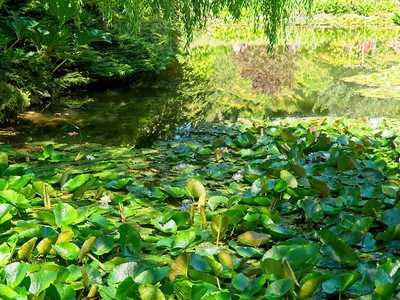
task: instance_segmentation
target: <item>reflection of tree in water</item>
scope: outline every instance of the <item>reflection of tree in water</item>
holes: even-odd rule
[[[282,54],[282,51],[275,50],[269,51],[267,47],[262,45],[260,46],[249,46],[241,51],[234,54],[233,59],[236,64],[241,70],[241,76],[245,78],[250,78],[253,82],[253,88],[262,91],[263,93],[274,94],[278,92],[282,86],[288,87],[290,88],[294,86],[294,75],[296,68],[294,61],[296,57],[296,52],[289,50]]]
[[[355,118],[364,116],[371,117],[379,117],[383,116],[392,117],[398,117],[400,110],[400,104],[398,100],[367,98],[355,93],[353,89],[347,83],[337,82],[330,85],[321,93],[319,95],[313,109],[318,114],[325,115],[350,117]]]
[[[184,113],[189,120],[193,123],[205,121],[209,122],[228,119],[235,120],[239,117],[248,118],[257,118],[261,119],[269,116],[286,114],[296,112],[296,105],[295,100],[284,95],[272,95],[263,93],[259,90],[253,89],[253,82],[252,78],[244,78],[241,74],[241,68],[235,63],[231,47],[203,47],[200,49],[194,49],[190,54],[190,58],[184,66],[184,82],[180,85],[179,90],[180,95],[185,99],[185,108]],[[282,57],[277,55],[275,57],[279,59]]]
[[[153,145],[155,141],[162,140],[169,138],[174,134],[176,128],[181,125],[184,120],[183,115],[184,104],[182,99],[173,99],[167,101],[163,106],[161,112],[154,116],[154,120],[153,120],[145,127],[141,131],[136,141],[136,145],[143,147],[149,147]]]

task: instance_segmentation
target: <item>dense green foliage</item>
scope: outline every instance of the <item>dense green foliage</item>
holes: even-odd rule
[[[50,144],[38,151],[38,144],[31,145],[32,153],[6,146],[0,146],[1,177],[0,182],[0,298],[5,299],[26,299],[33,296],[54,299],[70,299],[99,296],[104,299],[165,299],[174,294],[177,299],[280,299],[306,299],[310,297],[333,298],[388,299],[399,294],[400,271],[397,259],[400,251],[399,218],[399,122],[394,120],[347,120],[324,119],[278,119],[274,121],[251,121],[242,119],[237,125],[209,126],[193,131],[183,140],[158,143],[155,149],[132,150],[88,144],[81,146]]]
[[[163,34],[163,28],[157,24],[149,27],[148,23],[143,24],[142,34],[136,35],[121,21],[111,28],[105,26],[100,13],[95,6],[87,4],[81,7],[75,2],[60,0],[50,0],[44,4],[37,1],[5,2],[3,6],[0,30],[2,43],[1,61],[4,79],[13,85],[35,94],[37,90],[54,94],[63,89],[86,84],[95,80],[123,77],[142,71],[158,71],[170,63],[173,44],[164,45],[168,39]]]
[[[3,1],[0,10],[0,48],[1,79],[24,93],[29,94],[34,103],[40,103],[50,99],[57,100],[60,91],[89,84],[93,82],[125,79],[136,73],[146,71],[157,72],[167,67],[172,61],[181,41],[190,41],[195,31],[204,28],[207,20],[223,13],[234,20],[249,16],[254,24],[263,24],[264,30],[272,42],[284,31],[279,30],[287,26],[292,15],[306,7],[310,8],[311,0],[265,1],[261,0],[247,1],[240,0],[232,1],[184,1],[180,0],[162,1],[86,1],[48,0],[44,2],[32,0],[20,0],[18,1]]]
[[[16,118],[16,113],[23,111],[29,104],[29,100],[28,96],[20,90],[4,82],[0,81],[0,124],[5,123]]]
[[[397,13],[399,8],[398,2],[395,0],[377,0],[379,1],[371,0],[315,0],[315,13],[328,13],[336,15],[354,13],[364,16],[368,16],[380,13],[380,14],[387,13]]]
[[[190,38],[197,29],[204,29],[210,17],[218,18],[222,15],[234,20],[239,20],[247,17],[249,21],[255,25],[262,25],[264,32],[271,42],[275,42],[282,31],[289,23],[292,17],[299,12],[310,11],[314,0],[233,0],[220,0],[216,1],[200,0],[193,0],[189,1],[181,0],[157,1],[151,0],[138,1],[122,0],[112,2],[105,0],[100,0],[95,3],[106,16],[111,23],[115,18],[121,14],[125,15],[134,29],[140,30],[142,23],[146,16],[151,15],[156,16],[165,21],[168,29],[172,27],[182,27],[182,31]]]

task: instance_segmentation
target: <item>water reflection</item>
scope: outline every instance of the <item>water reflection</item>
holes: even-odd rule
[[[300,28],[286,45],[280,45],[272,53],[264,43],[246,41],[216,45],[208,44],[192,49],[187,55],[180,58],[181,66],[174,65],[157,80],[148,80],[125,87],[99,91],[80,91],[63,99],[64,106],[51,112],[29,112],[22,115],[19,129],[0,132],[0,142],[16,142],[49,140],[70,143],[94,142],[103,144],[126,145],[141,147],[151,146],[154,141],[181,135],[178,130],[198,123],[239,118],[260,118],[291,115],[300,116],[328,115],[358,117],[363,116],[376,116],[399,117],[400,103],[393,95],[398,92],[395,86],[388,97],[361,94],[356,92],[364,87],[359,82],[351,79],[355,75],[369,74],[398,65],[400,61],[398,35],[397,29],[380,28],[328,29]]]
[[[224,48],[220,46],[213,48],[208,45],[192,50],[186,71],[189,83],[197,69],[190,65],[202,65],[210,70],[201,70],[201,74],[211,74],[204,78],[201,87],[194,81],[189,94],[202,95],[194,100],[198,110],[203,112],[203,120],[244,117],[262,118],[280,115],[330,115],[356,117],[365,116],[376,117],[380,116],[397,117],[400,109],[400,102],[391,94],[384,95],[383,89],[379,95],[362,94],[357,91],[363,88],[362,83],[352,80],[358,84],[344,82],[346,78],[361,74],[370,74],[399,64],[400,57],[390,41],[397,39],[397,28],[367,28],[347,29],[327,28],[321,29],[301,28],[285,48],[279,47],[272,54],[266,45],[258,43],[254,44],[248,43],[246,48],[238,50],[241,43],[237,42]],[[207,91],[202,94],[199,90]]]

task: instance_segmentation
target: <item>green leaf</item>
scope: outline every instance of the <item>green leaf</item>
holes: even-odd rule
[[[136,275],[139,269],[139,265],[135,262],[127,262],[119,265],[114,268],[113,269],[110,273],[107,281],[109,285],[113,284],[117,284],[124,281],[126,278],[133,277]]]
[[[188,253],[183,253],[177,257],[171,265],[171,270],[170,277],[169,275],[170,280],[174,280],[177,276],[182,275],[187,276],[190,260],[191,255]]]
[[[12,287],[10,288],[14,288],[20,284],[21,282],[25,277],[27,273],[29,268],[27,264],[18,262],[14,262],[6,266],[4,269],[6,276],[7,285]]]
[[[334,277],[330,279],[323,282],[322,285],[323,291],[329,294],[332,294],[338,291],[339,291],[340,287],[341,280],[340,277]]]
[[[355,165],[354,161],[350,158],[339,156],[338,159],[338,168],[343,171],[346,171],[355,169]]]
[[[199,228],[195,227],[194,228],[178,232],[178,233],[172,242],[171,246],[173,253],[179,254],[182,251],[189,247],[191,243],[195,240],[197,233],[198,229]]]
[[[126,223],[121,225],[118,229],[120,236],[120,244],[122,252],[124,256],[130,256],[132,255],[141,253],[142,244],[142,240],[139,232],[132,224]]]
[[[0,152],[0,165],[8,165],[8,157],[7,153],[4,152]]]
[[[173,285],[174,292],[178,299],[179,300],[192,300],[192,284],[188,281],[180,281],[182,282],[178,282]]]
[[[351,266],[357,265],[359,258],[355,251],[345,243],[337,238],[337,236],[330,230],[325,229],[319,231],[318,234],[321,240],[325,245],[327,254],[334,260],[343,264],[353,265]]]
[[[143,300],[165,300],[165,297],[159,288],[155,287],[154,285],[148,284],[146,285],[140,285],[139,287],[140,299]]]
[[[326,197],[330,195],[331,193],[331,192],[328,186],[325,181],[320,180],[314,177],[308,177],[308,180],[312,188],[318,191],[321,197]]]
[[[29,259],[30,256],[36,244],[38,238],[36,237],[34,237],[28,241],[21,246],[18,252],[18,258],[21,260]]]
[[[390,299],[393,295],[398,285],[398,283],[385,283],[375,288],[373,292],[373,295],[377,295],[381,297],[381,299]]]
[[[350,272],[347,272],[340,274],[340,279],[341,279],[339,292],[343,292],[350,288],[357,280],[360,276],[360,274]]]
[[[175,222],[174,220],[170,219],[170,220],[164,223],[165,224],[159,224],[161,223],[157,220],[152,220],[154,227],[162,232],[167,233],[171,233],[176,234],[178,227]]]
[[[76,293],[72,286],[69,284],[56,283],[54,286],[58,294],[59,299],[62,300],[72,300],[76,299]],[[50,297],[51,299],[55,299],[55,297]],[[46,291],[46,294],[48,297],[47,293]]]
[[[78,246],[72,243],[68,242],[63,242],[59,243],[55,244],[57,245],[52,245],[52,247],[57,253],[59,255],[64,259],[67,260],[72,260],[76,259],[79,254],[80,250]]]
[[[279,225],[272,223],[268,224],[265,225],[265,226],[271,236],[275,238],[282,239],[286,239],[292,237],[293,237],[299,234],[299,231],[297,230],[289,229]]]
[[[285,181],[289,187],[296,188],[298,185],[297,181],[294,175],[288,171],[286,170],[282,170],[281,169],[280,174],[281,179],[285,180]]]
[[[46,270],[42,270],[31,274],[29,275],[30,281],[30,285],[28,291],[36,296],[39,296],[39,294],[50,286],[50,284],[54,283],[57,278],[57,274],[54,272]]]
[[[232,256],[227,252],[222,251],[217,254],[217,257],[220,263],[229,268],[233,270],[235,269],[234,262]]]
[[[266,290],[265,295],[268,299],[273,299],[280,298],[285,295],[285,294],[291,290],[294,284],[292,280],[290,279],[282,279],[275,281],[268,286]]]
[[[13,190],[3,190],[5,191],[0,191],[0,198],[2,198],[6,201],[17,207],[23,209],[32,207],[31,206],[28,200],[25,197],[25,196]]]
[[[11,288],[5,285],[0,283],[0,299],[9,300],[18,300],[27,299],[26,295],[22,296],[15,292],[14,289]]]
[[[186,190],[185,190],[179,187],[173,187],[169,185],[165,185],[161,187],[168,195],[174,198],[181,198],[189,194],[188,193]]]
[[[6,190],[8,188],[8,184],[7,180],[6,180],[2,178],[0,178],[0,191]]]
[[[258,247],[267,243],[268,243],[269,239],[269,236],[265,234],[252,231],[248,231],[238,236],[238,240],[241,244],[248,245],[254,247]]]
[[[287,182],[284,179],[280,178],[276,180],[274,186],[274,191],[278,192],[279,193],[280,193],[286,190],[288,186]]]
[[[9,204],[0,204],[0,224],[2,224],[7,221],[13,218],[10,212],[12,210],[13,206]]]
[[[300,290],[298,294],[298,299],[301,300],[307,299],[312,297],[320,284],[322,280],[322,275],[319,273],[312,273],[312,277],[308,275],[307,280],[305,280],[302,284]]]
[[[248,147],[255,143],[257,141],[253,134],[250,133],[250,132],[246,132],[238,135],[237,139],[234,141],[241,147]]]
[[[192,198],[196,199],[198,198],[206,191],[205,188],[201,182],[195,179],[189,177],[186,188],[192,197]]]
[[[211,227],[211,231],[212,235],[216,240],[218,246],[219,241],[223,238],[225,237],[227,228],[228,228],[229,222],[229,217],[225,215],[214,215],[212,219]]]
[[[90,174],[82,174],[73,178],[66,182],[64,186],[60,189],[63,191],[75,192],[78,189],[84,185],[84,184],[93,179],[93,176]]]
[[[400,190],[400,186],[398,183],[391,181],[386,181],[381,184],[382,190],[383,193],[388,196],[394,198],[398,194]]]
[[[8,261],[13,255],[14,254],[11,249],[5,241],[4,243],[0,244],[0,266],[2,267],[7,264]]]
[[[272,258],[266,258],[262,260],[261,265],[263,271],[266,275],[268,280],[273,281],[279,279],[287,278],[291,275],[289,274],[288,274],[286,269],[283,264],[276,260]]]
[[[396,207],[396,208],[389,209],[384,211],[381,215],[381,219],[383,223],[384,223],[389,227],[395,226],[398,224],[400,224],[400,207]]]
[[[296,164],[290,163],[289,164],[293,172],[298,176],[302,178],[305,178],[307,174],[305,170],[302,166]]]
[[[144,271],[138,275],[134,278],[134,281],[139,284],[154,284],[161,281],[161,280],[169,275],[171,271],[171,267],[164,266],[166,267],[157,267],[150,269]]]
[[[53,210],[55,218],[55,221],[58,227],[62,227],[67,226],[73,223],[74,223],[77,218],[77,213],[75,209],[70,205],[66,203],[57,203],[54,208]]]
[[[317,253],[320,248],[320,246],[316,244],[312,244],[310,245],[293,245],[292,249],[285,255],[285,259],[293,266],[299,266],[303,264],[316,253]]]
[[[55,153],[55,151],[52,144],[49,144],[44,148],[43,152],[43,156],[46,160],[46,158],[51,158]]]
[[[250,279],[246,277],[246,276],[241,273],[240,273],[232,279],[232,284],[236,289],[240,291],[244,291],[249,285],[250,283]]]
[[[138,292],[138,284],[134,282],[133,278],[131,277],[127,277],[124,281],[119,284],[115,295],[117,299],[129,299],[131,298],[136,299],[136,297],[135,297]]]
[[[88,281],[88,286],[96,284],[101,286],[103,283],[101,274],[95,267],[91,267],[93,266],[87,264],[87,265],[82,266],[81,272],[82,272],[83,281],[85,281],[85,276]]]
[[[214,196],[210,198],[209,199],[207,203],[210,209],[213,211],[217,208],[220,203],[227,204],[229,203],[229,199],[227,197],[221,196]]]
[[[112,238],[110,236],[106,235],[102,235],[102,236],[96,238],[91,247],[93,253],[100,256],[104,254],[109,253],[114,247],[114,242]]]
[[[95,178],[91,178],[93,179],[89,180],[83,184],[83,185],[79,187],[73,192],[72,199],[80,198],[93,184],[96,180]]]

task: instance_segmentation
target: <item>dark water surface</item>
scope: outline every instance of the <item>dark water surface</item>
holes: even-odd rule
[[[400,74],[397,70],[400,63],[400,55],[396,46],[398,39],[398,28],[315,29],[305,28],[298,31],[284,52],[282,47],[272,54],[262,42],[239,41],[234,44],[217,45],[207,44],[191,49],[186,56],[180,58],[181,65],[172,67],[156,78],[127,86],[102,90],[82,90],[63,98],[61,106],[52,109],[29,111],[21,115],[19,127],[0,129],[0,143],[20,144],[25,142],[50,141],[65,143],[79,143],[92,142],[104,144],[149,147],[157,140],[173,137],[186,127],[202,122],[210,122],[228,119],[233,121],[239,117],[259,119],[280,116],[307,116],[326,115],[356,117],[398,117],[400,113]],[[373,82],[349,82],[354,75],[375,74]],[[397,73],[399,79],[394,81]]]

